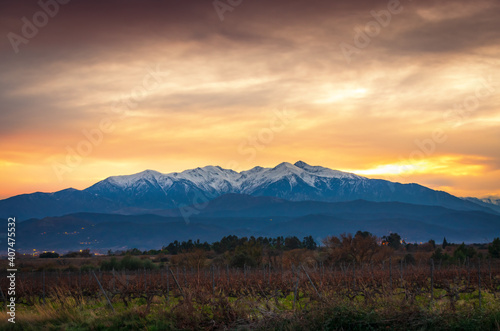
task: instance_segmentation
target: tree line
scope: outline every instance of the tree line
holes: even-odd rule
[[[355,234],[342,234],[338,236],[329,236],[325,238],[318,244],[311,235],[300,239],[296,236],[260,237],[239,237],[235,235],[224,236],[221,240],[211,243],[191,240],[183,241],[174,241],[157,250],[142,251],[136,248],[118,252],[107,251],[109,256],[154,256],[155,262],[196,267],[202,267],[208,259],[213,263],[225,264],[234,267],[254,267],[269,263],[276,264],[297,264],[309,261],[324,263],[352,263],[380,262],[385,260],[397,252],[406,263],[415,263],[415,257],[422,253],[444,263],[454,263],[473,258],[500,258],[500,238],[495,238],[492,243],[479,246],[460,244],[449,243],[444,237],[442,244],[438,245],[434,240],[419,244],[405,242],[398,233],[393,233],[382,237],[378,237],[366,231],[359,231]],[[88,249],[77,252],[68,252],[62,257],[88,257],[92,256]],[[40,255],[41,258],[59,257],[58,253],[48,252]],[[109,268],[121,269],[120,261],[114,259]],[[139,262],[126,258],[123,268]],[[152,263],[148,267],[155,267]]]

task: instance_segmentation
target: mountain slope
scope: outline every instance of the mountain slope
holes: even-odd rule
[[[62,215],[75,212],[112,212],[123,207],[125,205],[119,201],[113,200],[87,192],[71,188],[53,193],[43,193],[39,192],[31,194],[24,194],[5,199],[0,201],[0,214],[2,218],[14,217],[18,220],[23,220],[35,217],[38,218],[48,216]]]
[[[355,214],[362,219],[366,219],[372,215],[396,214],[401,216],[418,218],[449,213],[455,210],[439,206],[419,205],[397,202],[375,202],[363,200],[357,200],[341,202],[305,201],[291,201],[273,197],[255,197],[247,195],[237,194],[227,194],[214,199],[209,202],[197,211],[196,217],[210,217],[214,218],[227,217],[274,217],[278,216],[287,217],[297,217],[312,214],[339,215],[342,214]],[[160,212],[165,216],[175,216],[182,217],[181,210],[168,210]]]

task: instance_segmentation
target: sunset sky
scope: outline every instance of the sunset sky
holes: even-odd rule
[[[37,1],[0,1],[0,199],[23,193],[55,191],[70,187],[82,189],[111,175],[124,175],[151,169],[166,173],[214,164],[240,171],[259,165],[269,167],[285,161],[307,163],[405,183],[414,182],[460,196],[500,196],[500,1],[445,1],[405,0],[399,1],[235,0],[218,2],[218,12],[212,0],[144,1],[120,1],[60,0],[69,3],[49,6],[50,15],[44,14]],[[39,24],[37,33],[23,26],[34,22]]]

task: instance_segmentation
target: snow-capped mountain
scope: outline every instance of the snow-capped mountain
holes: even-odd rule
[[[178,173],[163,174],[149,170],[135,175],[110,177],[88,188],[84,191],[115,201],[123,201],[138,208],[174,208],[179,206],[200,203],[228,193],[248,194],[254,196],[272,196],[294,201],[308,200],[327,201],[346,201],[360,199],[375,201],[395,201],[431,205],[441,205],[458,209],[477,208],[475,204],[469,204],[444,192],[438,192],[416,184],[402,184],[381,180],[370,179],[353,174],[316,166],[312,166],[300,161],[294,164],[284,162],[273,168],[256,167],[247,171],[237,172],[216,166],[210,166],[188,170]]]
[[[149,170],[133,175],[123,176],[113,176],[88,188],[87,191],[91,191],[105,182],[112,183],[114,186],[128,189],[144,182],[157,183],[166,190],[176,182],[188,182],[203,190],[217,192],[222,194],[239,191],[242,193],[248,193],[260,186],[272,183],[287,178],[290,182],[292,186],[298,177],[309,185],[314,187],[318,178],[330,178],[359,180],[368,179],[363,177],[348,173],[317,166],[311,166],[301,161],[294,164],[285,162],[280,164],[273,168],[266,168],[258,167],[239,173],[232,170],[224,169],[218,166],[209,166],[188,170],[178,173],[163,174],[155,171]]]
[[[138,206],[149,208],[169,208],[187,204],[193,204],[194,200],[209,200],[224,194],[235,193],[254,195],[268,195],[295,200],[306,200],[310,198],[321,198],[325,189],[334,189],[334,183],[342,181],[348,183],[363,181],[369,179],[352,174],[320,167],[310,166],[303,162],[298,162],[294,165],[284,162],[273,168],[256,167],[247,171],[237,172],[216,166],[209,166],[188,170],[178,173],[163,174],[155,171],[148,170],[134,175],[110,177],[90,187],[84,191],[115,200],[120,199],[129,203],[134,203]]]
[[[69,190],[52,193],[40,193],[17,196],[0,201],[0,218],[15,215],[19,218],[53,216],[86,211],[112,213],[145,213],[153,210],[176,208],[187,205],[200,204],[229,193],[276,197],[293,201],[303,201],[307,200],[336,202],[360,199],[379,202],[386,201],[394,201],[425,205],[437,205],[459,210],[480,210],[493,212],[488,208],[469,201],[457,198],[445,192],[435,191],[417,184],[403,184],[363,177],[353,174],[316,166],[312,166],[300,161],[293,164],[284,162],[273,168],[256,167],[247,171],[237,172],[216,166],[209,166],[188,170],[178,173],[163,174],[156,171],[148,170],[132,175],[111,177],[99,182],[84,190]]]

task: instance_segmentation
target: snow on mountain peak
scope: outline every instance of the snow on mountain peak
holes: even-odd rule
[[[200,168],[191,169],[180,172],[165,174],[151,170],[147,170],[136,174],[125,176],[116,176],[110,177],[103,181],[119,188],[126,189],[134,188],[139,189],[143,186],[144,182],[148,182],[160,187],[164,191],[169,189],[176,182],[186,183],[184,185],[193,185],[201,189],[221,194],[230,193],[248,193],[260,186],[266,186],[281,180],[286,180],[293,186],[302,181],[313,188],[320,182],[331,179],[352,180],[361,180],[366,178],[352,174],[317,166],[311,166],[301,160],[294,164],[283,162],[272,168],[255,167],[247,171],[243,171],[239,173],[230,169],[224,169],[218,166],[207,166]]]
[[[163,176],[161,173],[153,170],[146,170],[139,173],[134,174],[130,175],[118,176],[113,176],[106,179],[106,181],[121,187],[125,187],[129,186],[138,181],[142,179],[155,180]]]
[[[279,174],[285,174],[289,173],[298,174],[302,173],[302,170],[294,165],[290,163],[286,162],[282,162],[284,163],[281,163],[275,167],[269,170],[274,171],[275,171]]]
[[[348,179],[356,179],[358,180],[365,178],[354,174],[331,169],[319,166],[311,166],[306,163],[302,161],[295,162],[295,166],[300,168],[307,172],[316,176],[331,178]]]
[[[243,188],[245,193],[250,191],[256,187],[268,183],[273,183],[279,180],[286,178],[291,179],[293,175],[300,177],[303,175],[303,171],[299,168],[287,162],[283,162],[273,168],[267,168],[257,167],[250,170],[242,172],[243,178],[239,186]],[[312,185],[311,180],[309,184]]]
[[[187,170],[180,173],[168,174],[166,176],[172,175],[176,178],[187,180],[205,189],[214,189],[219,192],[231,189],[241,176],[242,175],[230,169],[224,169],[218,166],[206,166],[206,167]]]
[[[255,167],[251,169],[246,171],[242,171],[241,174],[244,176],[252,175],[252,174],[260,172],[265,169],[265,168],[258,166]]]
[[[317,184],[326,180],[334,179],[361,180],[365,178],[356,175],[317,166],[311,166],[302,161],[299,161],[294,164],[286,162],[281,163],[273,168],[265,168],[257,167],[250,170],[242,172],[244,179],[240,185],[243,189],[243,193],[247,193],[262,185],[267,185],[284,179],[288,181],[292,187],[298,184],[298,178],[303,182],[312,187],[316,187]]]

